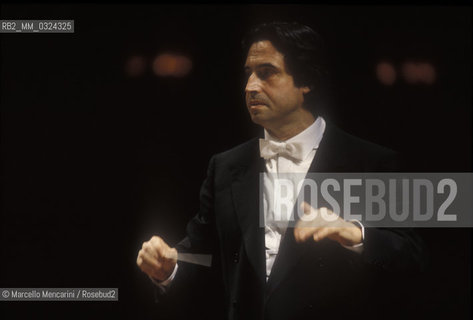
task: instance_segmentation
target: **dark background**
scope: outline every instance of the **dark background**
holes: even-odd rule
[[[184,237],[185,223],[198,209],[198,191],[211,155],[243,142],[260,130],[251,122],[244,105],[240,39],[250,24],[268,19],[295,19],[315,26],[326,38],[334,65],[335,96],[326,117],[350,133],[401,152],[410,162],[410,169],[425,172],[471,172],[471,7],[411,6],[211,6],[75,5],[1,5],[1,19],[75,19],[75,34],[1,34],[1,101],[1,198],[0,287],[119,287],[119,302],[4,302],[0,304],[1,314],[24,320],[43,315],[48,318],[159,318],[160,309],[153,304],[152,286],[134,262],[142,243],[157,233],[172,245]],[[431,258],[429,267],[419,280],[421,291],[412,302],[425,318],[469,319],[471,291],[471,231],[459,229],[418,230],[427,243]],[[376,78],[376,65],[381,60],[390,61],[399,73],[402,63],[408,61],[427,61],[436,68],[437,78],[432,85],[409,85],[400,76],[392,86],[382,85]],[[149,66],[156,55],[169,50],[186,55],[194,62],[190,75],[182,78],[159,78]],[[148,63],[142,76],[130,77],[125,71],[127,60],[134,55],[142,56]],[[408,287],[394,308],[403,308],[403,297],[411,297]]]

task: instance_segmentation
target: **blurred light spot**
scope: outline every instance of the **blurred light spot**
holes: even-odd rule
[[[153,63],[153,70],[156,75],[164,77],[168,76],[175,77],[183,77],[187,75],[190,71],[192,67],[192,61],[188,58],[184,56],[174,54],[164,53],[157,56]]]
[[[146,67],[146,63],[145,59],[141,56],[131,56],[126,63],[125,67],[125,71],[128,75],[132,77],[136,77],[141,76],[144,72]]]
[[[379,62],[376,68],[376,74],[379,81],[383,84],[388,86],[393,85],[396,80],[396,73],[395,69],[392,64],[391,64],[387,62]]]
[[[412,84],[429,84],[429,85],[434,83],[436,79],[436,71],[434,67],[430,63],[422,62],[418,63],[412,62],[405,62],[402,67],[402,73],[404,78],[407,83]]]
[[[434,67],[429,63],[425,63],[421,65],[423,77],[424,82],[428,84],[432,84],[435,82],[436,78],[436,72]]]

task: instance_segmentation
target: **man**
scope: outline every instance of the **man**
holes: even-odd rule
[[[325,225],[298,222],[294,228],[276,223],[274,203],[274,177],[284,173],[305,174],[312,172],[376,172],[392,170],[396,155],[389,150],[351,136],[338,129],[317,114],[322,92],[324,71],[322,48],[319,37],[311,28],[295,23],[270,23],[258,26],[252,30],[244,43],[247,56],[244,68],[248,79],[245,90],[247,108],[253,122],[264,127],[265,139],[255,139],[211,158],[208,175],[201,189],[199,213],[188,223],[186,238],[174,248],[169,247],[162,239],[156,236],[145,242],[138,255],[137,264],[158,286],[164,300],[176,295],[177,304],[185,308],[186,303],[178,297],[183,292],[192,290],[203,293],[218,292],[209,304],[222,312],[221,317],[227,319],[283,319],[368,318],[377,303],[369,300],[371,292],[375,296],[381,293],[370,291],[370,280],[379,278],[366,277],[366,269],[373,275],[385,270],[400,271],[412,269],[422,264],[422,254],[419,239],[410,231],[366,228],[356,221],[346,221],[341,217]],[[177,261],[178,253],[212,254],[212,268],[199,267]],[[316,209],[305,203],[302,208],[307,215]],[[259,201],[260,187],[263,192],[263,205]],[[264,178],[260,184],[260,173],[264,173]],[[203,304],[210,299],[200,297]],[[260,225],[260,213],[265,217]]]

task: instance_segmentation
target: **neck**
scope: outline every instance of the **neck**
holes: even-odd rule
[[[307,110],[303,110],[296,118],[286,122],[275,125],[271,125],[265,126],[265,129],[274,137],[281,141],[285,141],[297,135],[306,129],[312,124],[314,123],[315,119],[314,115]]]

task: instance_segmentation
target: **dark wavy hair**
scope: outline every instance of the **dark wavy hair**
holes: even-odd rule
[[[312,90],[305,95],[305,107],[314,114],[320,114],[328,101],[330,83],[329,76],[327,55],[324,42],[321,36],[315,31],[311,27],[294,22],[272,22],[268,23],[264,23],[254,26],[247,34],[242,41],[242,45],[245,55],[253,43],[260,41],[266,40],[270,41],[277,50],[283,54],[285,66],[288,73],[293,76],[295,85],[299,87],[307,86]]]

